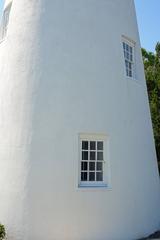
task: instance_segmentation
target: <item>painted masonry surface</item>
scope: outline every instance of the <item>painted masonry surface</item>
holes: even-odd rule
[[[134,0],[31,0],[6,0],[5,3],[1,31],[0,58],[0,171],[0,221],[6,226],[9,240],[126,240],[137,239],[157,230],[160,226],[160,187],[148,101],[141,54],[134,4]]]

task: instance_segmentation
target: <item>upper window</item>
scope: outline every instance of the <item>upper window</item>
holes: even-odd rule
[[[84,134],[80,136],[80,157],[79,178],[79,185],[82,186],[107,186],[107,177],[108,177],[106,165],[107,164],[106,159],[106,137],[103,135],[84,135]]]
[[[134,71],[135,66],[134,65],[134,45],[131,43],[127,41],[124,41],[123,39],[123,48],[124,56],[125,64],[126,76],[132,78],[133,78],[135,74]]]
[[[10,13],[12,4],[9,4],[5,9],[3,13],[2,21],[1,26],[1,39],[4,39],[7,33],[8,26]]]

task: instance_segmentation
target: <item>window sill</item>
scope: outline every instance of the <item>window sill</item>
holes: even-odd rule
[[[141,85],[141,83],[138,79],[133,77],[125,76],[127,80],[131,81],[139,85]]]
[[[77,190],[84,191],[93,191],[108,190],[112,190],[111,186],[106,185],[108,184],[103,184],[89,185],[85,185],[79,184]]]
[[[0,40],[0,44],[2,44],[5,40],[5,38],[4,38]]]

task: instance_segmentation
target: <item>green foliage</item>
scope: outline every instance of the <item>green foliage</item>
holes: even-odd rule
[[[0,240],[4,240],[6,236],[5,228],[4,225],[0,224]]]
[[[145,71],[145,74],[147,83],[147,87],[149,96],[149,100],[151,112],[153,127],[154,135],[155,139],[156,149],[159,166],[160,166],[160,43],[159,41],[156,45],[155,49],[155,53],[149,52],[142,48],[142,53]]]

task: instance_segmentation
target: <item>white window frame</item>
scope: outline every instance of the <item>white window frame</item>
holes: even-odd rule
[[[129,38],[123,36],[122,38],[122,42],[123,56],[124,61],[125,75],[127,78],[134,79],[136,78],[136,74],[135,73],[136,71],[135,64],[136,66],[135,61],[135,43],[134,41],[129,39]],[[129,48],[127,51],[126,47],[124,50],[124,45]],[[129,49],[132,49],[132,54],[131,51]],[[127,64],[128,66],[128,67],[126,66]]]
[[[12,3],[9,3],[6,7],[3,12],[1,26],[1,41],[4,40],[7,34],[8,27],[10,15]]]
[[[109,145],[108,136],[104,134],[88,134],[82,133],[80,134],[79,135],[79,157],[78,176],[78,187],[81,188],[87,188],[85,187],[92,188],[102,187],[109,188],[110,186],[110,174],[109,169],[110,171],[109,162],[109,148],[108,143]],[[87,176],[88,181],[81,181],[81,172],[83,172],[81,169],[81,162],[83,162],[82,157],[82,141],[88,141],[88,142],[92,141],[99,142],[103,142],[103,161],[99,161],[102,162],[103,167],[102,172],[103,170],[103,181],[89,181],[89,177],[88,176],[90,171],[89,170],[89,162],[94,162],[94,160],[92,161],[89,160],[89,158],[88,156],[88,161],[85,162],[88,162],[88,169],[86,170],[88,175]],[[102,150],[97,150],[97,146],[95,152],[96,152],[95,169],[97,165],[96,163],[98,162],[97,159],[97,152],[102,152]],[[88,148],[88,153],[90,156],[90,148]],[[96,176],[96,168],[95,171],[93,170]]]

